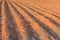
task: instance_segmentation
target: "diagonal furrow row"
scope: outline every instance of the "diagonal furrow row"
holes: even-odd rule
[[[0,40],[2,40],[2,21],[1,23],[2,19],[2,1],[0,1]]]
[[[25,20],[29,21],[32,26],[37,33],[41,35],[39,35],[41,39],[41,40],[45,40],[43,39],[47,40],[49,39],[45,37],[47,36],[42,37],[44,34],[45,36],[44,29],[42,33],[41,31],[43,29],[38,27],[40,26],[31,18],[26,14],[23,14],[26,12],[22,12],[24,11],[19,8],[17,7],[15,7],[19,9],[17,9],[20,13],[21,14],[27,19]],[[15,6],[15,5],[14,4],[14,6]],[[29,19],[30,20],[28,20],[28,19]],[[41,33],[40,34],[40,32],[41,32]]]
[[[36,32],[40,34],[40,36],[42,36],[42,33],[44,34],[44,31],[42,32],[41,31],[42,28],[39,29],[39,25],[37,25],[35,21],[32,19],[26,14],[24,13],[26,12],[22,12],[24,11],[19,8],[17,6],[16,8],[20,9],[18,10],[26,19],[27,20],[29,21],[32,26]],[[39,32],[37,32],[38,29]],[[14,6],[15,6],[15,5],[14,4]],[[21,11],[19,11],[19,10],[20,10]],[[30,20],[28,20],[28,19],[29,19]],[[43,38],[44,38],[44,37],[43,36]],[[42,38],[42,40],[43,40],[43,39]],[[41,32],[41,33],[40,33],[40,32]]]
[[[50,10],[45,8],[41,8],[39,9],[31,5],[29,7],[29,4],[24,3],[20,3],[16,1],[14,2],[15,1],[3,0],[1,1],[0,2],[0,40],[60,40],[60,17],[56,12],[55,14],[52,10],[50,13]]]
[[[19,31],[18,31],[16,23],[9,9],[7,2],[5,0],[5,5],[4,3],[5,7],[4,5],[5,9],[6,21],[6,28],[8,35],[8,40],[18,40],[19,38]]]
[[[44,14],[43,12],[43,14],[30,7],[25,5],[23,6],[25,6],[32,10],[33,11],[39,14],[40,15],[44,16],[45,18],[49,20],[55,25],[58,27],[60,27],[59,21],[58,22],[58,23],[54,20],[56,19],[52,19]],[[56,18],[59,18],[58,21],[60,18],[58,17]],[[53,16],[54,16],[54,15],[53,14]],[[55,15],[55,17],[56,17],[56,16]],[[53,18],[53,17],[52,16],[52,18]]]
[[[29,4],[23,3],[19,3],[26,6],[33,7],[32,8],[40,11],[40,10],[44,12],[49,13],[54,16],[60,19],[60,14],[57,13],[48,9],[40,7],[40,9],[31,5],[29,6]]]
[[[31,11],[30,13],[38,17],[35,17],[41,20],[41,22],[42,22],[48,26],[50,28],[59,35],[60,35],[60,30],[57,29],[60,29],[56,26],[54,25],[56,24],[52,24],[51,21],[47,20],[49,19],[46,20],[46,18],[42,16],[37,13],[35,13]],[[27,6],[26,9],[28,10],[30,9],[27,9]],[[38,14],[38,15],[37,16],[37,14]],[[45,20],[45,21],[44,22],[44,20]],[[48,23],[49,23],[49,24],[48,25]]]
[[[48,34],[52,36],[56,39],[60,38],[58,36],[54,31],[53,32],[50,28],[46,27],[48,26],[44,24],[39,20],[32,15],[25,9],[19,5],[15,3],[15,4],[25,11],[29,16],[35,20],[35,22],[36,22],[45,29],[45,32],[46,30]],[[58,38],[57,38],[57,37],[58,37]]]
[[[32,27],[29,22],[25,19],[21,13],[19,13],[17,9],[13,6],[11,2],[9,2],[15,11],[19,17],[22,23],[22,25],[27,33],[28,35],[27,39],[28,38],[30,39],[28,40],[33,40],[32,38],[36,39],[35,40],[39,40],[39,37],[37,33],[35,32],[34,31]]]

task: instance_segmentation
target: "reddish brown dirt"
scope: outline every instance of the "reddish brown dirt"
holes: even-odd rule
[[[18,29],[20,35],[22,35],[22,40],[26,40],[29,39],[29,37],[27,37],[28,34],[27,34],[28,32],[26,32],[27,31],[27,29],[30,30],[33,29],[34,32],[36,32],[39,35],[39,40],[41,39],[41,40],[60,40],[59,38],[60,38],[60,12],[59,12],[60,11],[60,1],[59,0],[6,0],[7,3],[11,13],[13,16],[14,19],[15,21],[17,26],[16,26]],[[5,5],[5,1],[3,1],[3,3],[2,3],[2,40],[9,40],[8,38],[10,37],[8,36],[10,33],[8,33],[7,29],[6,29],[6,22],[5,21],[6,21],[6,14],[5,14],[5,9],[4,8],[6,7],[4,5]],[[31,27],[31,29],[28,29],[29,26],[25,26],[27,24],[27,25],[30,25],[27,23],[26,24],[23,23],[26,21],[23,18],[19,18],[19,17],[14,9],[12,6],[9,2],[11,2],[13,5],[21,15],[22,14],[24,18],[30,23],[31,26],[30,27]],[[50,32],[52,30],[53,32],[52,31],[50,35],[48,30],[50,29]],[[34,37],[32,37],[32,40],[37,40]],[[28,12],[24,11],[23,8],[26,9]],[[31,10],[30,8],[33,8],[34,10]],[[12,26],[12,23],[10,27],[14,27]],[[14,4],[17,3],[18,5]],[[17,6],[20,5],[21,7]],[[37,37],[38,38],[35,34],[35,37]],[[36,7],[35,9],[34,7]],[[36,10],[35,12],[34,10]],[[34,16],[33,18],[32,16]],[[43,27],[45,27],[45,29]],[[47,27],[48,29],[46,29]],[[47,32],[45,30],[47,30]],[[30,31],[32,33],[32,31]],[[56,33],[55,35],[54,33]],[[57,37],[57,35],[59,36]],[[14,3],[14,2],[16,2]],[[20,4],[20,3],[22,3]],[[29,8],[29,7],[31,7]],[[28,13],[28,12],[30,12]],[[12,32],[11,33],[12,34]],[[51,37],[49,38],[49,37]],[[55,38],[56,37],[56,39]],[[22,7],[22,8],[21,7]],[[7,10],[8,11],[8,10]],[[31,15],[30,15],[31,14]],[[32,16],[31,15],[32,15]],[[13,31],[13,30],[12,30]],[[53,32],[54,32],[54,33]],[[34,33],[33,33],[34,34]],[[32,36],[32,35],[31,35]],[[14,37],[14,36],[13,37]],[[11,40],[11,39],[10,40]]]

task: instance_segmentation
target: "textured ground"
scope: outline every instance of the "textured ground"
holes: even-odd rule
[[[51,0],[53,1],[49,1],[47,0],[48,1],[42,0],[36,0],[38,1],[33,0],[27,1],[29,0],[21,0],[23,1],[17,0],[18,1],[14,0],[10,1],[12,0],[1,0],[0,3],[0,40],[60,40],[60,15],[59,10],[60,12],[59,7],[59,3],[60,1],[58,0],[59,1],[54,0],[56,1]]]

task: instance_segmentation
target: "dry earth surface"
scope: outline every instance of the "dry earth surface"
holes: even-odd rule
[[[0,0],[0,40],[60,40],[60,0]]]

